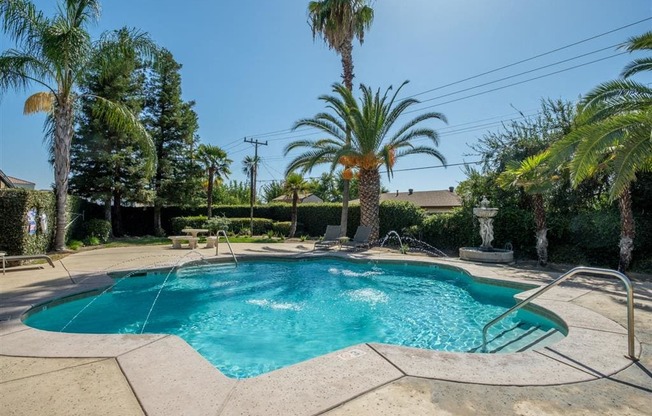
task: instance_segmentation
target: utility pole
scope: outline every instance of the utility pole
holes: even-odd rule
[[[257,140],[249,139],[245,137],[243,142],[254,144],[255,148],[254,164],[251,168],[250,177],[251,182],[250,189],[250,232],[253,237],[253,207],[255,202],[256,194],[256,178],[258,163],[258,146],[264,145],[267,146],[269,142],[265,141],[264,143]]]

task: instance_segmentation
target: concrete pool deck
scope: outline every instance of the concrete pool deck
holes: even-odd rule
[[[626,359],[626,312],[624,292],[618,280],[578,278],[548,292],[536,302],[561,317],[569,325],[569,336],[561,342],[538,350],[515,354],[456,354],[376,344],[361,344],[250,379],[234,380],[222,375],[179,337],[164,335],[90,335],[47,332],[29,328],[17,320],[26,310],[47,300],[106,286],[111,282],[105,272],[169,266],[198,257],[187,250],[172,250],[166,245],[93,250],[74,254],[56,262],[56,269],[10,269],[0,280],[0,415],[62,414],[241,415],[271,414],[294,415],[402,415],[513,414],[524,415],[587,414],[646,415],[652,407],[652,283],[635,282],[637,351],[641,360],[635,364]],[[415,260],[460,267],[477,276],[538,285],[551,280],[557,273],[537,272],[496,265],[477,265],[453,259],[437,259],[372,251],[353,254],[359,259]],[[294,256],[308,253],[313,244],[288,243],[280,244],[233,244],[238,256]],[[214,250],[198,249],[201,254],[212,259]]]

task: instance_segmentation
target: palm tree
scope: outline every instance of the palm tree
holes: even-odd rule
[[[639,172],[652,171],[652,89],[648,85],[628,79],[633,75],[652,70],[652,58],[648,57],[635,60],[626,66],[621,75],[621,79],[603,83],[588,93],[582,101],[576,122],[579,127],[572,131],[561,141],[552,147],[551,152],[555,161],[560,162],[570,159],[571,180],[575,186],[599,171],[606,170],[611,173],[612,179],[609,196],[611,200],[618,200],[621,219],[621,229],[619,270],[625,271],[631,262],[635,232],[630,186]],[[652,49],[652,31],[630,39],[624,47],[630,52]]]
[[[257,174],[258,166],[260,162],[260,157],[256,155],[257,156],[246,156],[243,161],[243,172],[250,176],[250,232],[253,237],[253,209],[256,199],[256,178]]]
[[[260,156],[246,156],[243,160],[243,172],[250,177],[250,186],[251,184],[250,193],[250,201],[253,205],[255,203],[257,195],[256,194],[256,186],[258,166],[261,160]]]
[[[221,183],[222,178],[228,178],[228,175],[231,173],[229,167],[233,160],[228,159],[226,152],[219,147],[213,145],[201,144],[198,148],[197,156],[204,165],[208,174],[207,205],[207,218],[212,218],[213,187],[216,182]]]
[[[373,9],[367,5],[366,0],[324,0],[320,1],[311,1],[308,6],[309,20],[314,40],[319,34],[330,48],[335,50],[341,57],[343,71],[342,76],[344,85],[352,92],[353,86],[353,61],[352,54],[354,37],[358,39],[361,45],[363,44],[365,31],[369,29],[373,21],[374,15]],[[344,177],[342,196],[341,232],[344,237],[347,231],[349,195],[350,181]]]
[[[546,267],[548,257],[547,248],[548,246],[546,220],[546,213],[544,199],[544,193],[550,189],[552,185],[551,177],[545,162],[549,155],[547,151],[527,158],[519,163],[515,161],[507,164],[505,171],[501,173],[497,179],[498,185],[504,189],[508,189],[512,187],[521,187],[527,194],[531,195],[536,228],[536,248],[539,264]]]
[[[297,224],[297,209],[299,194],[308,191],[308,184],[300,173],[292,172],[287,174],[284,184],[284,189],[286,193],[292,197],[291,221],[291,225],[288,238],[293,238],[296,232]]]
[[[406,80],[390,98],[391,85],[382,96],[379,90],[374,93],[370,87],[361,85],[362,96],[359,103],[348,89],[340,84],[333,84],[333,90],[338,96],[326,95],[319,97],[333,113],[320,113],[311,119],[302,119],[295,123],[294,128],[305,126],[317,128],[330,137],[324,139],[295,141],[285,148],[286,155],[293,150],[299,148],[309,149],[293,159],[287,167],[287,173],[301,168],[303,172],[309,172],[317,164],[330,163],[331,172],[341,163],[346,167],[343,175],[351,179],[357,169],[359,173],[359,193],[361,208],[361,224],[372,228],[371,239],[378,238],[379,222],[380,167],[384,166],[390,179],[393,174],[393,167],[397,159],[412,154],[425,154],[433,156],[445,165],[445,157],[433,148],[439,144],[438,135],[433,129],[415,126],[429,119],[437,119],[447,122],[445,117],[442,113],[432,112],[424,113],[413,118],[400,127],[393,129],[398,118],[419,101],[412,98],[395,101]],[[421,138],[428,139],[433,147],[426,145],[414,145],[414,141]]]
[[[57,214],[54,250],[65,250],[66,206],[70,165],[70,150],[73,133],[76,103],[82,96],[78,88],[79,84],[98,50],[104,50],[101,46],[94,47],[87,29],[88,25],[99,17],[100,5],[99,0],[71,0],[61,1],[55,15],[49,18],[35,8],[34,4],[27,0],[2,0],[0,4],[0,14],[3,30],[16,44],[16,48],[0,53],[0,93],[13,89],[25,89],[34,84],[40,85],[46,91],[35,93],[26,100],[24,108],[25,115],[41,111],[49,113],[51,124]],[[148,145],[147,149],[151,151],[151,142],[139,121],[124,105],[96,96],[88,96],[95,104],[96,117],[104,119],[118,129],[128,129],[138,133]],[[146,54],[154,49],[147,35],[134,32],[132,36],[134,50]],[[103,61],[108,71],[111,66],[110,54]],[[101,38],[98,44],[102,45],[106,40]]]

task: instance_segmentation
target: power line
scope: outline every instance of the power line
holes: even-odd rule
[[[652,20],[652,16],[623,26],[622,26],[606,32],[601,33],[579,41],[545,52],[529,58],[525,59],[506,65],[469,77],[437,87],[406,97],[406,98],[410,98],[414,97],[438,90],[470,80],[521,64],[545,56],[555,53],[560,51],[595,39],[621,30],[647,21]]]
[[[623,45],[623,43],[619,43],[611,46],[592,51],[587,53],[539,67],[516,74],[508,76],[491,81],[481,84],[459,90],[449,93],[426,99],[419,101],[422,103],[427,102],[446,97],[478,88],[493,84],[520,76],[564,63],[568,62],[613,48],[617,46]]]
[[[524,80],[488,90],[455,99],[432,105],[404,112],[403,114],[408,114],[420,111],[426,109],[451,103],[482,95],[525,83],[544,78],[564,72],[582,67],[619,56],[626,54],[627,52],[623,52],[592,61],[567,68]]]
[[[460,162],[452,164],[442,165],[436,165],[417,167],[411,168],[397,169],[393,169],[392,172],[402,172],[407,171],[424,170],[429,169],[444,168],[456,166],[461,166],[473,164],[481,164],[483,161],[475,161],[471,162]],[[379,171],[379,173],[387,173],[387,171]]]

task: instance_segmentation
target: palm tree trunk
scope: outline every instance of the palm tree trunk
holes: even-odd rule
[[[359,193],[361,216],[361,225],[370,227],[371,231],[370,240],[375,240],[379,238],[379,206],[380,184],[380,175],[378,169],[360,169]]]
[[[621,235],[619,245],[620,250],[619,267],[618,266],[619,271],[624,272],[627,270],[631,262],[635,235],[635,224],[633,215],[631,191],[630,187],[628,186],[619,197],[618,201],[621,220]]]
[[[54,248],[56,252],[65,250],[65,244],[67,220],[67,205],[68,180],[70,169],[70,152],[73,130],[73,106],[71,102],[65,101],[61,101],[55,108],[54,115],[55,121],[54,160],[56,204],[56,219],[55,242]]]
[[[295,236],[297,225],[297,218],[298,192],[294,190],[293,195],[292,203],[291,218],[291,225],[288,238],[292,238]]]
[[[539,263],[542,267],[547,265],[548,254],[547,250],[548,244],[546,222],[546,215],[543,195],[538,193],[533,195],[533,202],[536,230],[536,249]]]
[[[213,185],[215,169],[209,168],[208,187],[207,204],[207,217],[209,220],[212,216],[212,209],[213,189]]]
[[[352,92],[353,86],[353,81],[354,75],[353,70],[354,68],[352,55],[353,45],[353,39],[350,39],[341,46],[343,47],[339,50],[341,54],[341,59],[343,71],[342,75],[343,83],[348,90]]]
[[[341,231],[339,235],[343,237],[347,235],[348,215],[348,210],[350,194],[350,180],[343,180],[342,199],[342,208],[340,226]]]
[[[348,90],[352,92],[353,86],[353,80],[354,76],[353,71],[353,60],[352,55],[353,43],[351,38],[349,41],[345,43],[339,51],[341,55],[341,59],[343,71],[342,75],[343,83]],[[345,179],[343,183],[342,200],[342,209],[340,225],[341,229],[341,236],[346,236],[348,229],[348,210],[350,195],[350,181]],[[349,132],[347,130],[347,143],[350,142]]]

